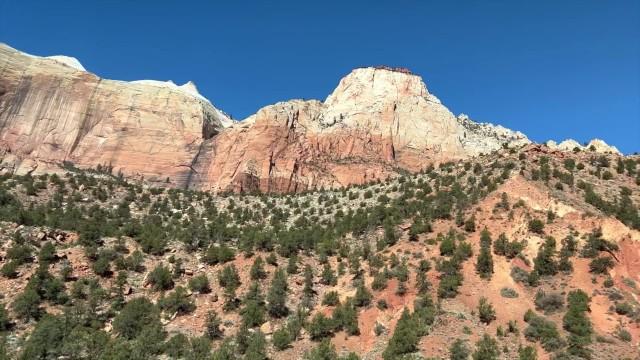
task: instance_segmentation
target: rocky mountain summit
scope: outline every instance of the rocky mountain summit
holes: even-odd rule
[[[568,139],[558,143],[552,140],[547,141],[545,145],[552,149],[564,151],[583,151],[588,150],[600,153],[607,153],[621,155],[621,152],[614,146],[609,145],[601,139],[593,139],[588,143],[584,146],[572,139]]]
[[[19,174],[55,172],[65,163],[84,168],[107,166],[127,176],[178,187],[215,191],[253,191],[294,192],[318,188],[331,188],[363,183],[407,172],[417,172],[432,164],[489,153],[503,147],[517,147],[531,143],[524,134],[494,125],[474,122],[465,115],[455,116],[429,91],[421,78],[405,69],[370,67],[355,69],[341,80],[335,90],[324,100],[291,100],[267,106],[241,122],[235,122],[200,94],[192,82],[179,86],[170,81],[143,80],[128,82],[103,79],[87,71],[76,59],[64,56],[40,57],[25,54],[6,45],[0,45],[0,135],[1,171]],[[611,151],[604,143],[595,142],[596,151]]]

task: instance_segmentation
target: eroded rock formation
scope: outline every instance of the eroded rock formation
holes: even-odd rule
[[[574,151],[578,150],[583,151],[591,151],[599,153],[609,153],[614,154],[621,155],[621,153],[615,146],[609,145],[604,141],[600,139],[593,139],[588,143],[584,146],[572,139],[568,139],[558,143],[552,140],[547,141],[545,145],[552,149],[556,150],[567,151]]]
[[[297,191],[321,187],[333,187],[376,180],[405,171],[419,171],[432,163],[471,156],[498,149],[504,143],[525,144],[530,142],[524,135],[509,130],[457,119],[434,95],[430,94],[420,77],[403,70],[370,67],[355,70],[341,80],[337,87],[324,102],[296,100],[278,103],[259,110],[256,114],[226,130],[205,144],[206,154],[198,164],[195,186],[216,191],[225,190]]]
[[[244,121],[235,122],[201,96],[192,82],[179,86],[173,83],[148,80],[126,82],[103,79],[87,71],[76,59],[64,56],[42,57],[31,56],[0,43],[0,171],[20,173],[35,173],[55,171],[66,161],[80,167],[111,166],[125,175],[163,183],[173,186],[215,191],[263,191],[292,192],[323,187],[327,188],[372,181],[407,172],[418,171],[434,163],[489,153],[504,146],[521,146],[531,143],[524,134],[491,124],[474,122],[465,115],[455,116],[429,91],[421,78],[405,69],[371,67],[355,69],[341,80],[336,88],[325,100],[291,100],[264,107]],[[593,146],[604,152],[605,146],[596,141]]]
[[[211,138],[229,124],[230,120],[205,99],[193,93],[195,86],[186,84],[186,89],[168,83],[126,82],[102,79],[85,71],[77,60],[65,57],[44,58],[27,55],[5,45],[0,45],[0,146],[3,170],[19,173],[54,171],[65,160],[81,167],[94,167],[99,164],[111,166],[129,176],[139,176],[158,181],[169,178],[177,184],[185,183],[192,172],[190,167],[196,161],[203,139]]]

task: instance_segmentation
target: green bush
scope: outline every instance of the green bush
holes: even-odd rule
[[[456,339],[452,344],[449,349],[449,360],[468,360],[471,351],[467,345],[466,341],[460,339]]]
[[[480,245],[480,251],[477,258],[476,269],[482,279],[490,279],[494,271],[493,266],[494,268],[493,261],[491,250],[492,238],[491,240],[490,234],[486,228],[481,232]]]
[[[360,307],[365,307],[370,305],[372,299],[372,295],[368,289],[366,287],[363,282],[360,282],[356,288],[356,292],[354,298],[354,302],[355,306]]]
[[[224,332],[220,329],[221,321],[218,316],[214,311],[209,311],[206,318],[205,323],[205,335],[210,339],[215,339],[222,338]]]
[[[478,307],[478,311],[479,317],[481,322],[488,324],[492,322],[492,321],[496,319],[495,311],[493,307],[486,297],[481,297],[479,301]]]
[[[0,332],[2,332],[8,330],[10,326],[11,322],[9,318],[8,312],[5,307],[4,303],[0,303]]]
[[[623,303],[616,303],[615,306],[615,310],[617,314],[622,315],[627,315],[632,313],[633,309],[632,305],[626,302],[621,302]]]
[[[42,310],[40,307],[41,299],[39,295],[35,290],[28,286],[23,293],[17,296],[12,304],[12,308],[17,317],[26,321],[33,319],[37,319],[42,315]]]
[[[325,294],[322,301],[322,305],[333,306],[339,304],[339,296],[337,292],[338,291],[330,291],[326,293]]]
[[[273,345],[276,349],[280,351],[284,350],[290,346],[292,340],[288,330],[285,328],[281,328],[273,332],[272,337],[272,341]]]
[[[164,266],[161,264],[156,266],[153,271],[149,273],[147,279],[152,286],[155,291],[168,290],[172,288],[174,284],[171,272],[169,268]]]
[[[476,343],[476,349],[472,355],[473,360],[497,360],[501,351],[498,347],[497,341],[488,334],[484,334]]]
[[[192,312],[196,307],[192,300],[189,299],[186,289],[178,285],[170,294],[165,297],[159,299],[158,302],[159,307],[164,310],[171,314],[176,313],[179,315],[186,314]]]
[[[613,268],[615,264],[612,258],[608,256],[604,256],[602,257],[598,257],[592,260],[589,264],[589,272],[596,274],[603,274],[607,273],[609,269]]]
[[[386,348],[383,353],[384,360],[394,360],[400,358],[404,355],[416,351],[419,338],[416,323],[409,311],[405,308],[399,320],[398,321],[393,335],[389,341]]]
[[[250,270],[250,278],[253,280],[259,280],[264,279],[268,276],[264,268],[264,262],[262,259],[262,257],[258,256],[254,261]]]
[[[126,339],[134,339],[144,332],[145,329],[153,327],[161,328],[160,318],[160,314],[156,306],[147,299],[143,297],[139,297],[132,300],[127,303],[113,321],[113,328],[115,332]]]
[[[273,317],[279,318],[288,315],[288,309],[286,305],[287,293],[288,291],[287,276],[282,269],[278,269],[275,273],[271,283],[271,286],[267,294],[267,312]]]
[[[528,325],[524,332],[525,338],[530,341],[539,341],[545,350],[551,352],[560,349],[565,345],[563,340],[561,338],[555,323],[535,314],[535,313],[530,310],[525,315],[525,321]]]
[[[13,260],[10,260],[4,264],[0,270],[0,271],[4,277],[11,279],[17,278],[18,274],[17,270],[19,266],[17,262]]]
[[[328,318],[321,313],[317,313],[311,320],[307,326],[307,330],[312,340],[319,340],[326,337],[330,336],[332,333],[334,325],[332,320]]]
[[[548,236],[543,244],[539,249],[536,257],[534,260],[534,270],[538,275],[543,276],[552,276],[558,273],[558,264],[556,258],[556,241],[554,237]]]
[[[616,329],[615,335],[617,338],[625,342],[630,342],[632,341],[632,337],[629,331],[628,331],[620,326]]]
[[[203,294],[211,292],[209,281],[206,275],[205,274],[201,274],[196,276],[189,280],[189,287],[192,291],[197,292]]]
[[[102,277],[106,277],[111,275],[110,260],[109,258],[105,256],[101,256],[92,264],[92,268],[95,274],[96,274]]]
[[[516,290],[511,288],[505,287],[503,287],[500,291],[501,296],[507,298],[516,298],[519,296]]]
[[[52,243],[48,241],[43,244],[40,250],[38,257],[40,263],[50,263],[56,260],[57,258],[55,251],[55,247]]]
[[[544,224],[541,220],[537,219],[532,219],[534,220],[529,221],[528,225],[529,231],[534,232],[532,233],[543,234],[544,232]]]
[[[564,299],[562,295],[558,293],[551,293],[547,294],[541,289],[537,291],[536,296],[534,302],[537,310],[542,311],[546,314],[550,314],[556,312],[560,310],[564,307]]]
[[[173,336],[163,345],[164,353],[173,359],[186,358],[190,352],[188,350],[189,340],[185,334],[179,333]]]
[[[220,246],[211,245],[206,251],[203,257],[203,261],[209,265],[214,265],[219,263],[223,264],[232,260],[235,258],[235,254],[234,250],[224,245]]]
[[[348,299],[344,304],[339,304],[334,310],[332,316],[333,325],[335,331],[345,330],[348,335],[360,335],[358,324],[358,312],[354,305],[352,300]]]
[[[518,350],[518,360],[536,360],[538,359],[537,352],[536,348],[532,346],[526,346],[524,347],[520,347]]]

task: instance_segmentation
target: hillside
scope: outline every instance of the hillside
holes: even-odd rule
[[[182,359],[334,359],[467,358],[472,352],[475,359],[637,359],[640,341],[640,216],[640,157],[598,153],[591,148],[563,151],[527,142],[504,149],[500,146],[471,158],[439,162],[414,173],[391,174],[364,184],[287,194],[216,193],[161,187],[143,180],[128,179],[109,166],[81,170],[70,165],[55,175],[2,175],[0,185],[0,328],[2,335],[0,358],[113,359],[177,358]],[[274,109],[257,113],[254,125],[232,125],[229,132],[253,131]],[[343,121],[361,121],[349,116]]]

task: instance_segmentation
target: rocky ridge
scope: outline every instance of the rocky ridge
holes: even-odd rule
[[[568,139],[558,143],[552,140],[547,141],[545,145],[552,149],[564,151],[573,151],[577,149],[581,151],[592,151],[600,153],[608,153],[612,154],[623,155],[615,146],[609,145],[601,139],[593,139],[584,146],[572,139]]]
[[[200,94],[192,81],[180,86],[170,81],[143,80],[127,82],[103,79],[86,71],[77,59],[63,56],[41,57],[29,55],[0,43],[0,171],[20,174],[58,171],[64,162],[85,168],[107,165],[124,175],[176,187],[219,191],[252,191],[295,192],[318,188],[331,188],[363,183],[407,172],[417,172],[432,164],[489,153],[504,147],[518,147],[531,143],[524,134],[491,124],[474,122],[462,113],[456,118],[427,87],[421,78],[405,69],[382,67],[357,68],[343,78],[326,100],[291,100],[267,106],[240,122],[235,122]],[[600,152],[614,151],[604,143],[595,141],[594,148]]]

